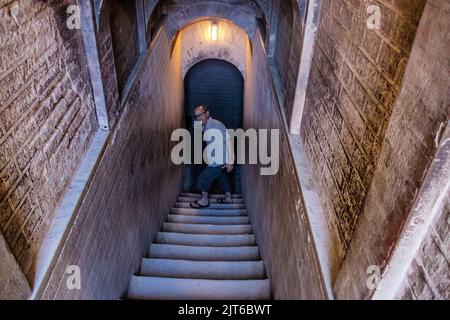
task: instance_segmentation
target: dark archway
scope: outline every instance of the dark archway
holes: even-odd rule
[[[224,123],[228,129],[237,129],[242,127],[243,113],[244,80],[239,70],[232,64],[226,61],[217,59],[208,59],[195,64],[187,73],[184,81],[185,89],[185,104],[186,128],[192,128],[193,121],[192,116],[195,107],[202,104],[207,106],[210,111],[212,117],[217,119]],[[195,182],[199,171],[203,167],[199,165],[193,165],[186,168],[183,189],[186,191],[196,191]],[[237,167],[230,176],[232,184],[233,192],[240,193],[239,168]],[[219,192],[218,186],[214,186],[211,192]]]
[[[184,81],[185,87],[185,111],[187,116],[192,115],[194,109],[197,105],[204,104],[208,107],[213,117],[223,122],[229,128],[236,129],[242,127],[244,80],[239,70],[232,64],[226,61],[217,59],[208,59],[195,64],[187,73]],[[191,119],[186,120],[191,122]]]

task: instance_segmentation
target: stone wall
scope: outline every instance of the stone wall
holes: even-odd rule
[[[280,1],[279,16],[278,20],[275,52],[274,57],[274,61],[277,67],[283,86],[283,93],[285,97],[285,101],[284,106],[288,120],[291,116],[294,100],[301,55],[302,50],[303,36],[300,12],[296,1],[290,0]]]
[[[1,0],[0,5],[0,217],[0,226],[11,249],[20,266],[31,282],[33,272],[35,257],[45,235],[56,208],[91,142],[92,137],[98,128],[80,31],[66,27],[67,7],[77,1],[63,1]]]
[[[173,144],[169,141],[173,130],[182,126],[182,100],[183,96],[180,57],[181,47],[178,41],[170,57],[171,45],[163,28],[156,38],[148,52],[141,76],[128,104],[113,129],[100,163],[97,168],[76,218],[40,299],[117,299],[125,293],[132,274],[138,270],[140,262],[170,209],[174,203],[181,184],[181,169],[173,165],[170,159],[170,152]],[[66,283],[68,275],[65,269],[70,265],[80,266],[81,276],[81,290],[68,290]]]
[[[341,243],[337,244],[341,262],[351,241],[358,220],[363,211],[364,205],[374,174],[375,169],[395,100],[400,89],[406,65],[425,1],[421,0],[409,1],[407,5],[402,2],[385,0],[345,1],[322,1],[321,16],[303,117],[301,134],[311,164],[330,228],[333,232],[337,233]],[[366,11],[367,7],[373,4],[381,9],[381,30],[372,30],[367,28],[366,20],[369,16]]]
[[[436,152],[435,140],[441,124],[447,122],[450,117],[450,95],[448,89],[450,85],[449,55],[450,45],[448,39],[450,27],[450,7],[448,1],[442,0],[427,1],[404,77],[402,86],[394,105],[391,118],[364,208],[350,247],[335,284],[335,290],[338,298],[369,298],[373,292],[366,287],[365,283],[368,276],[366,270],[368,266],[373,265],[385,270],[391,253],[397,241],[428,168]],[[446,212],[445,210],[435,222],[424,245],[425,251],[419,251],[415,261],[411,267],[410,286],[416,280],[418,286],[425,282],[431,287],[436,287],[436,280],[444,271],[436,267],[446,256],[446,262],[441,266],[448,269],[448,225],[444,224]],[[449,285],[448,276],[440,278],[442,288]],[[417,298],[425,297],[427,293],[418,291],[423,289],[414,289]],[[421,261],[423,265],[419,269],[417,263]]]
[[[172,39],[179,30],[193,22],[206,19],[210,21],[215,18],[222,18],[233,22],[245,30],[250,37],[253,38],[254,30],[255,18],[257,14],[257,5],[254,1],[244,0],[224,0],[220,1],[198,0],[172,0],[167,3],[167,17],[165,24],[169,38]]]
[[[111,0],[104,0],[102,4],[97,35],[97,45],[102,78],[103,87],[105,96],[105,101],[108,113],[108,118],[110,126],[113,126],[120,108],[120,101],[116,71],[114,53],[113,43],[110,25],[111,13]]]
[[[123,0],[110,1],[110,24],[113,46],[114,57],[117,79],[118,88],[121,95],[126,83],[131,72],[137,61],[139,53],[138,35],[137,14],[135,1]]]
[[[275,299],[326,299],[326,294],[306,212],[304,208],[300,187],[296,177],[294,161],[291,154],[288,138],[284,129],[268,62],[268,58],[264,50],[262,41],[258,33],[259,41],[254,42],[252,47],[253,51],[247,50],[247,62],[244,105],[244,128],[265,129],[278,129],[280,133],[280,166],[279,171],[276,175],[268,176],[260,176],[260,165],[246,165],[242,167],[242,176],[243,194],[257,240],[269,277],[271,281]]]
[[[413,262],[401,288],[398,293],[396,298],[398,299],[417,300],[415,299],[424,300],[437,299],[446,300],[450,300],[450,268],[449,264],[450,252],[450,195],[447,195],[447,203],[435,219],[426,237],[422,246]]]
[[[9,247],[0,229],[0,300],[27,299],[31,292],[31,290],[27,280]]]

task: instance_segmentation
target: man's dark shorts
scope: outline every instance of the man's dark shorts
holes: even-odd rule
[[[214,181],[217,179],[219,186],[223,192],[231,192],[231,186],[229,180],[227,176],[226,169],[222,169],[219,165],[218,167],[207,167],[199,174],[197,182],[197,188],[202,192],[209,192],[210,189]]]

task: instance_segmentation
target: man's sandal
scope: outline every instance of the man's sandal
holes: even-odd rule
[[[231,202],[228,201],[224,198],[218,198],[217,201],[217,203],[222,204],[232,204],[232,200]]]
[[[207,205],[202,205],[197,201],[193,201],[195,202],[190,202],[190,207],[196,209],[206,208],[210,206],[209,202]]]

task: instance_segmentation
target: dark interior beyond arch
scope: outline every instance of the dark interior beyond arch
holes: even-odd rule
[[[185,91],[185,102],[186,128],[192,128],[193,121],[192,116],[195,106],[202,105],[206,105],[210,111],[212,117],[223,122],[228,129],[236,129],[242,127],[243,115],[244,80],[239,70],[232,63],[217,59],[208,59],[195,64],[187,73],[184,81]],[[184,191],[196,191],[196,177],[203,166],[197,165],[194,165],[186,167],[183,186]],[[230,176],[233,192],[240,192],[239,173],[239,167],[236,168]],[[212,188],[212,192],[220,192],[216,185]]]

